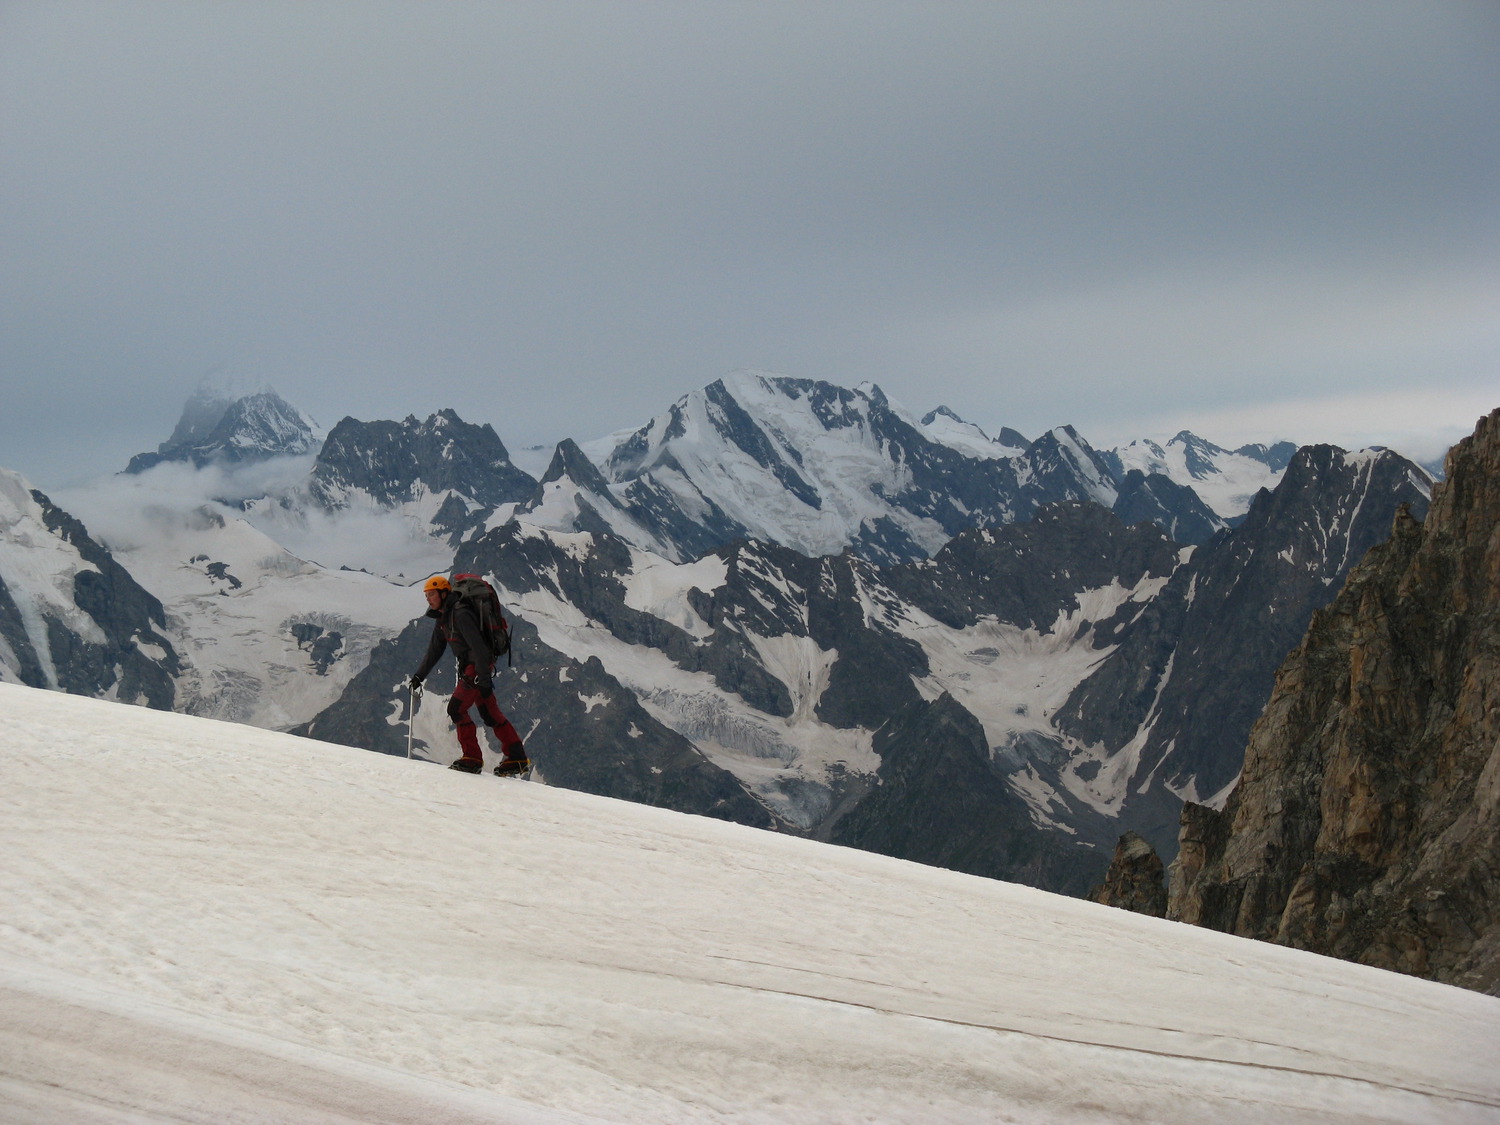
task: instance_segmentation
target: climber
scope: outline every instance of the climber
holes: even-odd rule
[[[434,575],[423,585],[428,605],[427,615],[436,621],[423,662],[408,682],[412,692],[419,692],[425,678],[450,645],[457,661],[458,682],[446,708],[454,724],[462,755],[450,768],[475,774],[483,771],[483,757],[475,724],[468,711],[477,704],[481,717],[493,730],[502,748],[502,758],[493,771],[498,776],[526,776],[532,767],[517,731],[499,707],[493,691],[494,660],[508,648],[508,630],[492,587],[474,575],[457,575],[452,583],[444,575]]]

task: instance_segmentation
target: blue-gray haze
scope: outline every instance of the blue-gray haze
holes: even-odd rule
[[[1459,436],[1500,397],[1500,5],[1484,0],[1242,0],[639,2],[108,2],[4,0],[0,17],[0,462],[44,486],[115,468],[164,439],[200,379],[276,389],[324,423],[455,408],[519,446],[635,426],[686,392],[746,366],[851,385],[869,379],[918,412],[943,402],[991,431],[1073,424],[1097,445],[1189,426],[1212,440],[1387,441],[1420,456]]]

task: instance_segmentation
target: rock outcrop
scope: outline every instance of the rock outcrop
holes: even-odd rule
[[[1269,704],[1251,733],[1242,776],[1221,813],[1191,804],[1184,812],[1178,860],[1172,866],[1169,917],[1500,995],[1500,414],[1498,409],[1450,453],[1425,523],[1400,512],[1390,537],[1355,568],[1335,602],[1314,615],[1304,640],[1280,668]]]
[[[1155,917],[1165,917],[1167,905],[1167,892],[1163,862],[1148,841],[1134,831],[1128,831],[1120,838],[1104,882],[1092,889],[1087,897],[1093,902],[1125,909]]]

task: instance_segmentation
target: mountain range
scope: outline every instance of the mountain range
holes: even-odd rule
[[[343,420],[326,433],[272,393],[189,407],[171,439],[108,485],[63,499],[84,521],[65,535],[61,508],[17,482],[5,557],[70,559],[47,574],[7,562],[0,576],[35,613],[0,613],[0,676],[287,730],[387,753],[452,758],[441,670],[413,715],[404,689],[430,628],[411,582],[452,567],[490,575],[514,619],[518,658],[499,690],[546,782],[732,820],[1081,895],[1102,876],[1119,833],[1136,829],[1170,859],[1182,802],[1216,802],[1228,791],[1280,660],[1403,506],[1421,516],[1433,482],[1423,469],[1392,452],[1278,445],[1226,451],[1190,434],[1100,452],[1066,425],[1029,440],[1009,429],[994,439],[944,408],[916,417],[870,384],[856,388],[741,372],[688,395],[641,427],[585,444],[562,441],[539,479],[516,466],[496,431],[447,411],[399,422]],[[98,529],[90,543],[140,589],[140,608],[110,652],[67,681],[32,658],[38,636],[111,637],[87,611],[96,565],[75,549],[83,524]]]

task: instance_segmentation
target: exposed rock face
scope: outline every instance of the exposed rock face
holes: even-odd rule
[[[1145,839],[1133,831],[1127,831],[1120,839],[1104,882],[1091,890],[1088,897],[1091,901],[1157,917],[1165,917],[1167,908],[1167,893],[1164,865],[1156,852]]]
[[[1252,730],[1241,779],[1221,813],[1192,805],[1184,812],[1179,860],[1173,866],[1169,912],[1176,919],[1500,994],[1500,410],[1451,451],[1425,525],[1401,512],[1389,541],[1372,550],[1331,605],[1314,616],[1305,638],[1280,669],[1268,708]]]
[[[466,496],[477,505],[490,507],[528,497],[536,486],[535,480],[511,463],[507,450],[491,426],[465,423],[452,409],[445,409],[420,422],[413,415],[398,423],[389,421],[362,422],[347,416],[331,430],[314,467],[310,489],[313,498],[328,510],[349,507],[354,497],[363,496],[378,507],[390,508],[416,499],[423,491],[434,494],[452,491]]]
[[[1157,523],[1174,540],[1181,543],[1204,543],[1225,525],[1214,515],[1190,487],[1176,483],[1161,474],[1148,475],[1133,468],[1120,480],[1119,495],[1113,509],[1116,515],[1128,525],[1148,521]]]
[[[1008,787],[1004,774],[993,765],[981,724],[949,695],[932,702],[917,700],[876,736],[875,747],[882,759],[878,782],[866,795],[856,795],[846,816],[834,817],[819,835],[831,842],[969,873],[1080,894],[1098,877],[1098,865],[1087,850],[1062,834],[1038,831],[1022,799]]]

